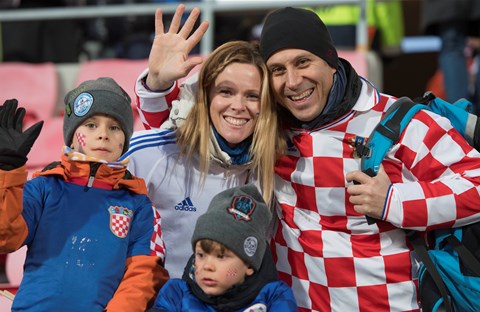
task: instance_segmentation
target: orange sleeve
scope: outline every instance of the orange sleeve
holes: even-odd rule
[[[27,180],[27,173],[24,166],[22,167],[8,171],[0,170],[0,253],[5,253],[12,252],[18,249],[25,240],[28,234],[28,227],[22,215],[23,205],[23,189],[24,185]]]
[[[125,311],[134,312],[143,312],[152,306],[160,289],[166,282],[169,278],[168,271],[161,265],[162,261],[160,257],[152,256],[140,255],[128,258],[126,262],[126,269],[122,280],[112,299],[111,299],[106,308],[106,312],[121,312]]]

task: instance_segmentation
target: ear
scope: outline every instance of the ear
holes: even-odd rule
[[[255,270],[251,267],[249,266],[247,269],[245,274],[247,275],[245,276],[252,276],[255,272]]]

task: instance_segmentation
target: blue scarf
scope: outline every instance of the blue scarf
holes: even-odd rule
[[[233,165],[239,165],[244,164],[249,161],[249,149],[251,145],[253,135],[251,135],[246,139],[234,147],[230,147],[225,139],[218,133],[216,129],[212,127],[217,141],[220,148],[226,153],[230,156]]]
[[[333,78],[333,84],[328,97],[326,105],[324,109],[321,114],[328,114],[334,107],[340,103],[343,98],[345,94],[345,90],[347,82],[347,79],[345,69],[342,63],[339,61],[337,70]]]

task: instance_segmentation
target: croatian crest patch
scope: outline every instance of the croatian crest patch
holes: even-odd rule
[[[110,214],[110,228],[113,234],[120,238],[125,238],[128,234],[132,217],[133,217],[133,212],[125,207],[117,206],[109,206],[108,210]]]
[[[234,216],[236,220],[239,220],[250,221],[251,219],[250,215],[252,214],[254,210],[256,205],[252,198],[251,198],[247,196],[235,196],[232,201],[231,207],[227,209],[229,213],[230,213]]]

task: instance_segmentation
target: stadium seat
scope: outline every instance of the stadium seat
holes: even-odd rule
[[[33,172],[42,170],[47,165],[55,161],[59,161],[62,153],[62,148],[64,144],[63,135],[63,117],[54,117],[45,121],[41,132],[38,138],[35,142],[28,156],[27,166],[27,170],[29,173],[29,178],[31,178]]]
[[[148,67],[148,59],[137,60],[123,59],[101,59],[97,60],[93,60],[84,62],[80,64],[75,84],[76,87],[85,80],[96,79],[100,77],[111,77],[128,93],[133,100],[135,96],[134,88],[136,79],[144,69]],[[195,66],[189,74],[189,76],[198,71],[201,66]],[[185,79],[180,79],[180,82],[184,80]]]
[[[10,287],[17,288],[19,287],[23,276],[23,267],[26,256],[27,248],[28,247],[24,246],[16,251],[7,255],[6,264],[6,273],[9,283]]]
[[[2,105],[5,100],[15,98],[19,100],[19,106],[27,108],[27,114],[25,118],[25,126],[37,121],[50,119],[54,114],[57,101],[57,97],[58,79],[54,63],[46,63],[36,64],[16,62],[0,63],[0,100]]]
[[[11,311],[12,303],[13,302],[9,299],[0,295],[0,311],[6,311],[4,312]],[[6,288],[2,288],[3,291]]]
[[[75,86],[77,86],[81,83],[86,80],[96,79],[102,77],[111,77],[129,94],[132,100],[135,98],[134,87],[136,79],[141,72],[148,66],[148,60],[146,59],[139,60],[121,59],[101,59],[97,60],[92,60],[81,63],[78,72]]]

